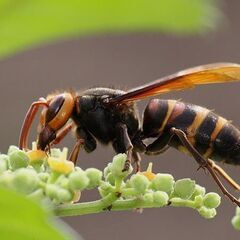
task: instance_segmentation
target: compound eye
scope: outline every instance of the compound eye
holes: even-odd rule
[[[55,97],[50,103],[48,108],[46,112],[45,118],[45,122],[48,123],[55,118],[59,111],[63,105],[65,100],[64,95],[59,95]]]
[[[56,130],[60,129],[69,119],[72,113],[74,106],[74,100],[73,96],[69,93],[64,93],[54,97],[50,102],[45,114],[43,113],[45,115],[44,119],[45,123],[44,125],[48,125],[51,129]]]

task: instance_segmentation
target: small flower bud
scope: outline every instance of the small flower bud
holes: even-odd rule
[[[162,191],[157,191],[153,193],[153,201],[160,207],[166,206],[168,203],[169,198],[167,193]]]
[[[131,176],[130,181],[130,183],[129,181],[131,187],[133,187],[136,191],[137,192],[141,194],[144,194],[150,183],[148,179],[148,178],[143,175],[139,174],[135,174]]]
[[[193,194],[195,190],[195,181],[192,180],[188,178],[184,178],[186,179],[182,179],[175,182],[174,191],[174,195],[179,197],[183,199],[189,199]]]
[[[101,181],[100,185],[99,189],[100,188],[109,192],[109,193],[115,190],[115,189],[112,185],[107,182]]]
[[[46,195],[52,199],[58,198],[57,197],[57,196],[59,189],[61,189],[60,187],[54,184],[47,184],[45,188]]]
[[[69,189],[69,179],[65,177],[59,180],[61,181],[58,183],[60,187],[67,189]]]
[[[199,214],[203,217],[207,219],[209,219],[215,217],[216,213],[216,209],[215,208],[211,208],[211,209],[204,206],[203,206],[199,209],[198,210]]]
[[[107,163],[109,164],[104,168],[103,173],[104,178],[106,178],[110,172],[110,169],[111,163]]]
[[[72,193],[68,190],[63,188],[59,188],[57,192],[57,200],[62,203],[72,202],[71,201],[73,200],[74,194]]]
[[[154,200],[153,196],[153,192],[147,192],[149,193],[145,193],[143,196],[143,200],[148,203],[152,203]]]
[[[49,178],[50,174],[46,172],[42,172],[38,174],[39,179],[44,182],[47,182]]]
[[[115,179],[112,173],[111,172],[109,173],[108,174],[105,179],[107,180],[105,181],[107,181],[112,185],[116,184],[115,183]]]
[[[17,151],[21,150],[16,146],[12,145],[8,148],[8,152],[7,155],[9,155],[14,152]]]
[[[2,187],[11,188],[12,186],[12,182],[14,177],[13,176],[13,172],[9,171],[6,171],[5,173],[4,171],[0,177],[0,186]]]
[[[27,196],[33,200],[38,202],[45,198],[45,196],[43,190],[44,189],[38,189],[36,190]]]
[[[0,160],[0,174],[1,174],[7,170],[8,169],[7,164],[7,162],[3,160]]]
[[[13,186],[16,191],[26,194],[30,194],[31,193],[35,190],[37,189],[39,181],[37,173],[34,170],[30,169],[23,168],[16,170],[14,173],[13,182]]]
[[[88,183],[87,189],[92,189],[98,186],[99,186],[100,182],[101,182],[102,176],[103,175],[101,171],[97,169],[93,168],[87,168],[85,172],[89,180],[89,185]]]
[[[197,184],[195,186],[195,190],[192,196],[191,197],[192,200],[196,199],[195,198],[195,197],[200,196],[204,196],[206,192],[206,189],[203,187]]]
[[[111,184],[107,182],[101,182],[99,189],[98,187],[99,194],[100,192],[101,197],[105,197],[106,196],[110,193],[114,191],[112,190],[115,190]]]
[[[240,216],[238,215],[236,216],[234,216],[231,221],[231,222],[233,226],[236,230],[240,230]]]
[[[89,179],[86,173],[82,170],[78,170],[76,171],[75,171],[71,173],[70,174],[68,178],[69,180],[69,185],[70,189],[74,190],[78,190],[82,191],[83,190],[87,187],[89,183]]]
[[[123,171],[125,164],[125,163],[127,159],[127,155],[125,154],[119,154],[115,156],[114,156],[113,160],[109,168],[111,172],[115,178],[124,178],[129,175],[132,171],[133,169],[131,165],[128,171]]]
[[[29,159],[29,158],[25,152],[21,150],[15,150],[17,151],[12,151],[9,156],[9,162],[12,169],[15,170],[19,168],[24,168],[28,166],[30,160]]]
[[[199,196],[195,196],[194,201],[195,208],[200,208],[203,204],[203,196],[201,195],[197,195]]]
[[[5,162],[7,169],[9,168],[9,156],[5,154],[0,154],[0,162]]]
[[[204,196],[203,201],[203,203],[206,207],[211,208],[216,208],[220,205],[221,201],[221,198],[217,193],[211,192],[209,193],[208,193]]]
[[[151,182],[151,188],[156,191],[163,191],[170,195],[173,190],[174,184],[174,179],[172,175],[168,174],[161,174],[159,172]]]

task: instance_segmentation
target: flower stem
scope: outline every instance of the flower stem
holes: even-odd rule
[[[111,209],[112,207],[113,202],[115,202],[119,197],[119,193],[115,193],[110,193],[105,197],[99,200],[88,202],[81,203],[75,204],[66,204],[58,206],[55,209],[55,214],[58,216],[65,216],[84,215],[89,214],[102,212],[108,209]]]
[[[109,210],[113,211],[117,211],[132,210],[140,208],[147,208],[160,207],[155,203],[150,203],[141,199],[137,199],[123,200],[117,200],[112,203],[113,204],[107,205],[106,206],[106,201],[103,201],[103,199],[95,201],[82,203],[65,205],[57,206],[55,209],[55,215],[60,216],[68,216],[83,215],[97,213],[103,212],[107,210],[108,210],[107,207],[111,206]],[[112,197],[114,196],[108,196],[106,197],[112,198],[111,200],[113,200],[113,198]]]

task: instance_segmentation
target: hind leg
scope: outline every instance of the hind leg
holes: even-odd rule
[[[233,196],[225,187],[220,180],[217,173],[218,173],[221,175],[218,171],[216,167],[214,168],[209,160],[207,160],[196,150],[188,139],[186,135],[182,130],[174,128],[171,129],[172,134],[176,135],[179,139],[181,142],[192,155],[202,168],[207,169],[212,176],[215,181],[221,190],[223,194],[227,196],[230,200],[240,206],[240,201]],[[229,182],[229,180],[230,179],[226,178],[225,179]],[[225,173],[223,170],[222,171]]]
[[[224,170],[213,161],[209,159],[207,160],[212,167],[218,175],[222,177],[234,188],[239,191],[240,191],[240,185],[233,180]]]
[[[146,151],[145,154],[150,155],[157,155],[162,153],[169,149],[169,144],[173,136],[173,134],[169,133],[165,133],[161,135],[154,141],[154,142],[150,144],[146,147]]]

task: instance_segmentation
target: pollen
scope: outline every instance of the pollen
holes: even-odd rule
[[[139,174],[143,175],[148,178],[149,181],[152,181],[156,176],[157,175],[152,172],[152,163],[149,163],[149,165],[146,171],[143,172],[139,172]]]
[[[64,174],[68,174],[73,171],[74,171],[74,166],[73,162],[66,160],[59,159],[57,158],[49,157],[48,160],[49,167],[54,171]]]
[[[47,156],[45,152],[41,150],[31,150],[27,152],[27,154],[30,160],[30,164],[36,162],[42,162]]]

